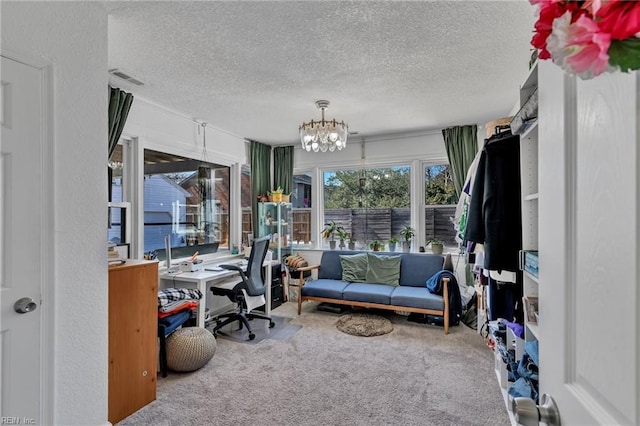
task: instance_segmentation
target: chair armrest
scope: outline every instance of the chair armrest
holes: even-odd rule
[[[240,266],[233,264],[222,264],[218,265],[220,268],[228,270],[232,270],[240,272],[243,272],[242,268]]]
[[[293,271],[298,272],[304,272],[309,271],[320,268],[320,265],[311,265],[309,266],[308,266],[297,268]]]
[[[247,282],[247,277],[243,268],[237,265],[233,264],[220,264],[219,267],[226,270],[229,270],[238,272],[243,282]]]

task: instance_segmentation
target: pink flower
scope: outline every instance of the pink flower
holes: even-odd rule
[[[555,19],[561,16],[568,11],[572,11],[573,21],[579,16],[587,11],[581,8],[578,2],[567,2],[564,0],[529,0],[531,4],[539,6],[539,14],[537,22],[535,24],[535,31],[531,43],[535,47],[540,49],[539,58],[546,59],[552,57],[547,49],[547,40],[552,31],[552,25]]]
[[[535,24],[535,31],[530,43],[536,48],[541,50],[538,56],[541,59],[548,59],[552,56],[547,49],[547,39],[551,33],[553,22],[555,19],[561,16],[567,11],[575,12],[577,14],[585,12],[580,10],[580,5],[576,2],[567,2],[564,0],[528,0],[531,4],[539,6],[538,13],[538,19]]]
[[[575,22],[571,23],[572,13],[568,12],[554,20],[552,32],[547,41],[547,47],[552,57],[553,61],[569,72],[577,75],[584,79],[592,78],[604,72],[614,70],[608,65],[609,57],[607,52],[611,43],[611,35],[605,32],[601,32],[596,22],[587,15],[581,15]]]

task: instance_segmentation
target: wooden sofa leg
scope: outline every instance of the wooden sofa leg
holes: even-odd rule
[[[301,313],[302,297],[302,288],[304,284],[304,276],[303,278],[304,273],[303,272],[299,272],[299,281],[297,290],[298,292],[298,315],[302,314]]]

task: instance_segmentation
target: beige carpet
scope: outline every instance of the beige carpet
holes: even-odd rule
[[[255,345],[219,339],[216,354],[204,368],[192,373],[170,373],[167,378],[158,378],[158,399],[122,421],[121,425],[491,425],[508,425],[509,421],[493,368],[493,357],[480,336],[464,325],[452,327],[449,335],[445,336],[441,327],[406,322],[406,317],[388,314],[395,328],[391,333],[374,337],[352,336],[339,331],[334,327],[339,315],[316,311],[314,302],[305,302],[302,315],[297,317],[295,303],[286,303],[274,311],[275,315],[291,318],[290,324],[302,327],[285,339],[268,338]]]

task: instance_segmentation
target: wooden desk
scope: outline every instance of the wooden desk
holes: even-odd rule
[[[156,399],[157,353],[157,329],[158,325],[157,308],[158,261],[127,260],[124,265],[109,266],[109,369],[108,392],[108,421],[114,424]]]
[[[197,326],[205,328],[205,318],[206,298],[209,297],[207,285],[216,286],[234,279],[238,281],[239,277],[237,272],[228,270],[216,271],[203,270],[194,272],[164,272],[158,277],[163,281],[163,285],[174,286],[178,283],[185,284],[195,284],[197,288],[201,291],[203,296],[198,307]],[[266,261],[262,264],[266,271],[265,278],[265,298],[266,300],[265,313],[268,317],[271,312],[271,292],[272,270],[271,266],[279,261]],[[215,265],[207,265],[207,267],[212,267]]]

